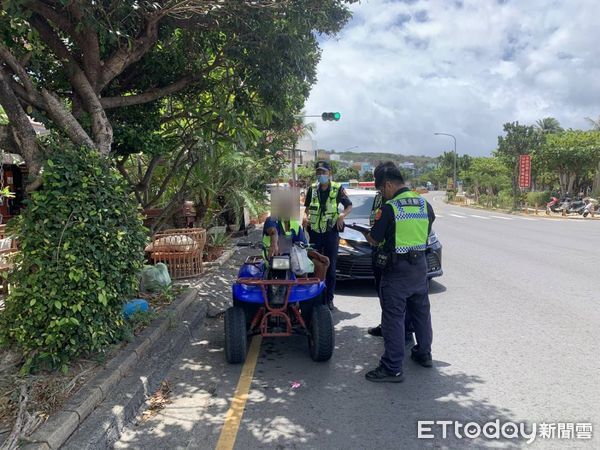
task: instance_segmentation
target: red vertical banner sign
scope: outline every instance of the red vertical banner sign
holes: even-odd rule
[[[519,188],[531,188],[531,155],[520,155],[519,160]]]

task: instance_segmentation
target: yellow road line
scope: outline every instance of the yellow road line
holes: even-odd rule
[[[228,411],[216,446],[216,450],[231,450],[233,449],[244,410],[257,361],[262,340],[262,336],[253,336],[250,347],[232,400],[231,405]]]

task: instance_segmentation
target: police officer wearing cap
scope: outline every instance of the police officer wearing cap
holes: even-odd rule
[[[382,317],[381,328],[384,340],[384,351],[378,367],[366,374],[366,379],[375,382],[403,382],[403,368],[405,336],[405,316],[408,308],[411,312],[411,316],[418,344],[411,351],[411,359],[424,367],[432,367],[431,347],[432,332],[425,252],[429,233],[435,216],[432,208],[423,198],[406,187],[401,173],[397,167],[386,162],[384,167],[376,169],[375,186],[382,193],[384,203],[381,209],[381,215],[367,236],[369,242],[378,248],[374,261],[381,270],[380,291],[380,301],[382,309]]]
[[[383,205],[382,193],[378,192],[374,198],[369,219],[369,226],[372,228],[377,220],[381,217],[381,209]],[[382,270],[376,265],[377,247],[373,247],[372,260],[372,267],[375,283],[375,289],[378,296]],[[405,316],[405,345],[413,345],[413,334],[414,330],[410,318],[410,311],[407,309]],[[368,328],[368,334],[378,337],[382,337],[381,323],[377,326]],[[374,173],[374,178],[382,170],[386,167],[395,168],[395,163],[390,161],[378,165]]]
[[[310,242],[314,250],[328,257],[329,263],[326,279],[326,302],[330,309],[334,309],[333,301],[336,279],[336,266],[339,243],[339,233],[344,227],[344,220],[352,209],[352,204],[343,187],[338,183],[331,180],[331,167],[327,161],[320,161],[315,164],[317,182],[309,187],[306,195],[303,225],[309,229]],[[340,213],[337,207],[341,204],[345,209]]]

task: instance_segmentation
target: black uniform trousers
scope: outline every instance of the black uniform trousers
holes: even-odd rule
[[[309,230],[310,242],[313,249],[329,258],[329,267],[326,276],[325,285],[326,283],[326,301],[329,302],[333,301],[336,282],[336,267],[339,245],[339,233],[337,229],[330,229],[329,231],[322,233],[318,233],[312,230]]]
[[[382,270],[375,265],[375,261],[374,257],[375,253],[373,253],[372,262],[372,268],[374,275],[375,283],[375,287],[378,297],[380,293],[380,283],[382,274]],[[406,339],[412,339],[412,333],[414,332],[414,328],[412,324],[410,312],[407,308],[405,315],[405,327]]]
[[[416,353],[420,356],[431,353],[432,331],[430,305],[428,294],[427,267],[424,253],[419,257],[414,265],[409,263],[408,260],[393,257],[388,267],[382,271],[379,296],[382,309],[382,332],[384,340],[384,353],[379,363],[388,371],[394,373],[402,372],[405,346],[405,321],[406,311],[410,310],[412,323],[414,327],[418,345]]]

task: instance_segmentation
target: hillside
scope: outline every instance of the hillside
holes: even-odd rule
[[[335,154],[339,155],[342,160],[359,162],[368,162],[375,165],[381,161],[386,161],[391,160],[397,163],[410,162],[414,163],[417,168],[425,167],[428,163],[435,163],[439,160],[435,157],[410,155],[405,155],[389,153],[369,152],[358,152],[346,151],[344,152],[336,152]]]

